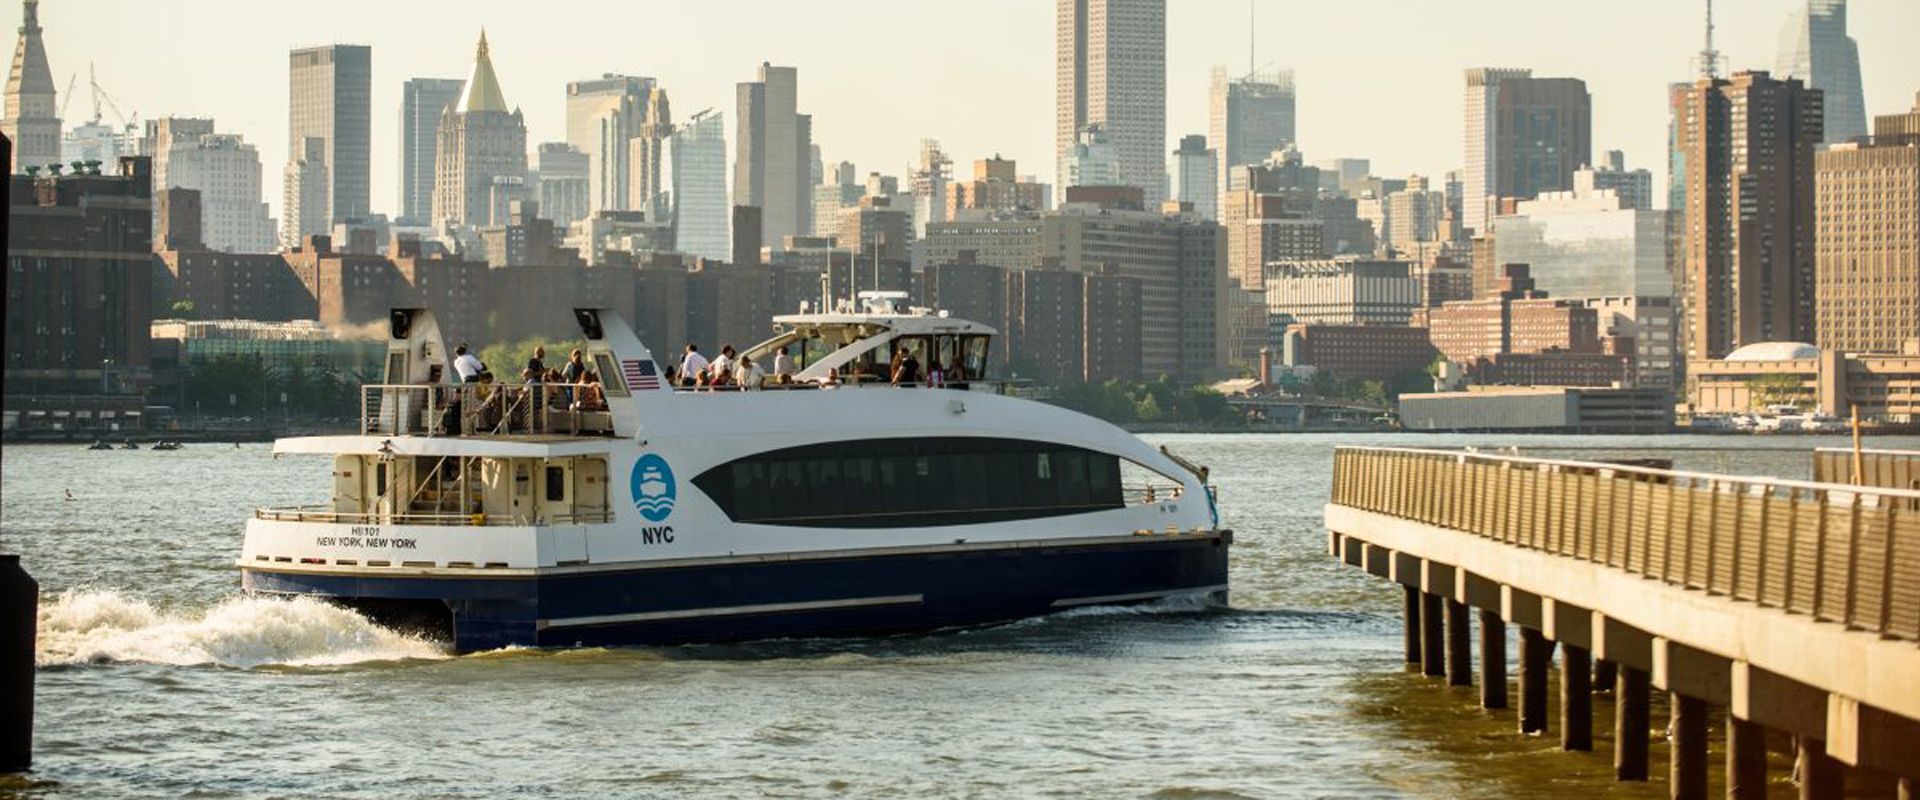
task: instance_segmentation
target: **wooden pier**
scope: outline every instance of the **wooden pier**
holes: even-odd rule
[[[1920,490],[1904,488],[1911,473],[1892,465],[1916,454],[1880,453],[1870,475],[1824,453],[1821,476],[1862,474],[1865,486],[1705,474],[1620,465],[1414,449],[1339,448],[1326,518],[1332,555],[1404,586],[1407,659],[1456,687],[1473,684],[1469,618],[1480,619],[1480,701],[1489,710],[1507,707],[1506,625],[1518,625],[1519,727],[1524,733],[1548,730],[1547,671],[1560,650],[1560,741],[1567,750],[1593,749],[1593,683],[1614,693],[1614,765],[1618,780],[1647,780],[1651,690],[1668,692],[1671,727],[1667,780],[1673,798],[1704,798],[1708,788],[1708,719],[1711,707],[1724,708],[1728,797],[1765,798],[1767,737],[1791,736],[1801,798],[1842,798],[1847,784],[1884,783],[1886,794],[1909,800],[1920,786]]]

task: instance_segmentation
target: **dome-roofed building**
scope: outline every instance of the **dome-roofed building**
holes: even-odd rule
[[[1690,413],[1711,415],[1761,412],[1778,405],[1794,405],[1806,411],[1842,416],[1857,408],[1863,421],[1906,424],[1920,422],[1920,341],[1910,341],[1900,354],[1871,353],[1854,354],[1791,341],[1755,343],[1739,347],[1722,359],[1689,362],[1688,371]]]
[[[1818,359],[1821,352],[1819,348],[1811,344],[1796,342],[1760,342],[1743,346],[1728,354],[1723,360],[1734,362],[1767,362]]]

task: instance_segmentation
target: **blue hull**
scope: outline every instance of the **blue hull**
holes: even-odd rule
[[[243,568],[243,587],[250,592],[320,596],[364,609],[381,621],[423,611],[445,623],[450,610],[450,634],[457,651],[468,652],[510,646],[656,645],[792,637],[877,635],[1020,619],[1079,605],[1143,602],[1170,594],[1207,593],[1224,603],[1230,532],[1204,537],[1158,537],[1100,543],[952,549],[874,555],[548,572],[520,578],[387,577]]]

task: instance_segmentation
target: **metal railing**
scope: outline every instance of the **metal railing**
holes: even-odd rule
[[[920,382],[905,382],[897,384],[863,375],[855,375],[828,383],[818,380],[804,380],[781,382],[771,376],[757,387],[749,388],[736,383],[717,385],[695,385],[675,384],[670,387],[677,393],[719,393],[749,391],[811,391],[825,389],[867,389],[932,388],[953,391],[972,391],[1022,397],[1024,392],[1031,392],[1034,388],[1033,381],[1024,379],[1005,380],[987,379],[959,381],[946,381],[939,384]]]
[[[1797,613],[1902,640],[1920,641],[1920,511],[1913,510],[1920,491],[1695,473],[1599,463],[1535,459],[1449,451],[1345,447],[1336,449],[1332,503],[1461,531],[1521,547],[1616,568],[1674,585]]]
[[[511,515],[491,515],[481,512],[467,514],[440,512],[363,513],[359,512],[337,512],[327,505],[255,509],[255,518],[271,521],[368,525],[451,526],[535,526],[609,523],[614,520],[610,508],[580,509],[570,513],[534,516],[530,521],[518,521]]]
[[[1858,452],[1857,467],[1855,450],[1840,448],[1820,448],[1813,453],[1813,480],[1828,483],[1853,484],[1885,488],[1920,490],[1920,451],[1862,449]],[[1920,501],[1908,501],[1906,510],[1920,511]]]
[[[495,436],[499,435],[612,433],[612,419],[600,384],[376,384],[361,387],[361,435],[461,436]]]

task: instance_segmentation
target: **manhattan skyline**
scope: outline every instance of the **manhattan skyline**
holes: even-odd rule
[[[91,64],[122,110],[140,116],[212,116],[221,132],[242,134],[265,155],[286,150],[286,53],[293,48],[346,42],[373,46],[371,193],[374,211],[396,215],[401,84],[413,77],[464,77],[479,29],[487,28],[503,89],[527,115],[530,144],[565,139],[565,83],[611,72],[657,77],[684,116],[709,107],[731,113],[735,83],[751,80],[760,61],[799,68],[801,105],[814,116],[814,139],[829,161],[852,160],[860,171],[903,175],[924,137],[937,139],[963,163],[997,154],[1019,160],[1021,173],[1053,176],[1054,4],[1037,0],[983,0],[958,11],[857,0],[832,5],[723,2],[694,7],[609,9],[585,2],[544,4],[531,16],[526,5],[486,0],[456,10],[344,0],[316,18],[280,18],[275,7],[227,1],[195,3],[190,17],[177,5],[130,5],[103,0],[52,0],[41,5],[48,51],[68,128],[91,115],[91,91],[80,83],[65,97],[70,78]],[[1315,6],[1259,0],[1254,30],[1257,67],[1292,69],[1299,87],[1299,139],[1307,159],[1369,158],[1377,175],[1438,177],[1459,164],[1462,70],[1477,66],[1529,67],[1538,75],[1582,78],[1593,92],[1594,150],[1625,149],[1630,167],[1646,167],[1665,185],[1666,83],[1691,78],[1688,58],[1700,48],[1701,20],[1697,4],[1630,0],[1597,13],[1550,1],[1488,0],[1443,5],[1379,0]],[[1185,134],[1206,132],[1208,72],[1218,63],[1239,74],[1248,68],[1247,3],[1242,0],[1183,0],[1168,7],[1167,152]],[[1849,6],[1851,33],[1860,43],[1867,112],[1888,113],[1909,107],[1920,84],[1920,53],[1903,45],[1901,32],[1920,29],[1920,3],[1858,0]],[[1731,70],[1773,68],[1780,25],[1800,2],[1757,0],[1717,11],[1716,43]],[[221,46],[170,48],[164,61],[150,59],[156,42],[211,41]],[[268,169],[262,194],[277,202],[281,175]],[[1382,18],[1396,20],[1391,28],[1366,29]]]

